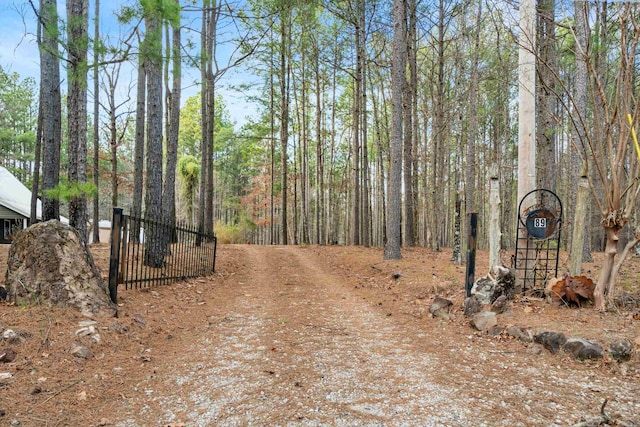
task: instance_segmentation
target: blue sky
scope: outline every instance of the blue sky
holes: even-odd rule
[[[0,39],[0,64],[5,71],[16,72],[22,77],[32,77],[39,81],[39,56],[36,41],[36,21],[35,16],[27,0],[0,0],[0,28],[2,32]],[[242,67],[227,73],[220,82],[218,91],[225,99],[230,117],[236,124],[236,130],[247,121],[247,116],[256,118],[258,114],[254,105],[246,101],[242,95],[227,88],[228,86],[255,81],[254,77]],[[123,30],[116,20],[114,13],[124,5],[133,3],[133,0],[102,0],[100,6],[100,29],[102,37],[109,36],[112,40],[117,40]],[[188,97],[197,93],[199,86],[194,83],[199,83],[199,72],[195,70],[190,70],[185,67],[183,71],[183,89],[182,103]],[[122,71],[121,93],[126,92],[125,88],[129,86],[129,79],[135,80],[135,71],[132,65]],[[65,17],[65,4],[63,0],[58,0],[58,5],[60,16]],[[90,0],[90,26],[92,26],[94,11],[94,1]],[[192,12],[188,18],[198,20],[193,26],[199,28],[199,16]],[[187,16],[183,15],[183,25],[187,24]],[[219,50],[223,56],[226,50],[222,46]],[[40,1],[32,0],[37,6]],[[61,75],[63,79],[65,74],[63,69]],[[63,83],[63,92],[67,84]],[[188,36],[183,32],[183,39]],[[90,29],[91,35],[94,29]],[[223,57],[221,63],[225,62]]]

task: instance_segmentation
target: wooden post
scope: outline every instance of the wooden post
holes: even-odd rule
[[[466,278],[465,285],[466,297],[471,297],[471,291],[475,278],[475,264],[476,254],[477,232],[477,228],[478,214],[474,212],[468,214],[468,222],[467,255]]]
[[[500,201],[499,181],[497,172],[494,166],[490,179],[490,186],[489,207],[490,211],[489,226],[489,269],[496,265],[501,265],[500,252],[501,247],[500,245],[502,233],[500,227]]]
[[[110,242],[111,242],[110,255],[109,280],[109,291],[110,297],[113,303],[117,303],[117,298],[118,276],[120,256],[121,235],[121,231],[123,215],[123,208],[113,208],[113,215]]]
[[[570,259],[570,273],[573,277],[581,275],[581,271],[583,256],[583,249],[585,237],[585,227],[586,215],[585,211],[587,207],[589,192],[589,186],[587,174],[586,165],[583,165],[578,185],[575,210],[575,217],[573,226]]]

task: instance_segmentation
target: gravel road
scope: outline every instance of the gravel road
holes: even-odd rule
[[[432,319],[417,319],[390,313],[362,294],[340,270],[301,247],[266,247],[245,245],[237,248],[241,268],[222,281],[213,300],[207,302],[208,320],[190,346],[138,386],[140,396],[118,411],[122,418],[116,425],[125,427],[149,425],[182,426],[352,426],[571,425],[598,413],[602,402],[609,398],[608,410],[628,419],[640,413],[640,385],[637,378],[601,376],[593,366],[566,360],[566,356],[532,355],[522,343],[504,343],[475,333],[471,330]],[[163,393],[153,391],[159,383]]]

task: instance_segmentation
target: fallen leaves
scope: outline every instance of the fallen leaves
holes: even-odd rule
[[[595,285],[592,279],[585,276],[570,276],[566,275],[561,278],[554,278],[549,281],[545,290],[545,294],[550,298],[553,303],[557,305],[566,304],[569,306],[574,304],[579,307],[586,302],[593,302]]]

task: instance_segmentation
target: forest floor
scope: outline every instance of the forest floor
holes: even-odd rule
[[[144,291],[119,289],[118,318],[98,318],[94,336],[75,336],[84,318],[76,310],[0,304],[0,330],[12,329],[27,340],[12,346],[0,339],[0,352],[10,346],[17,353],[14,361],[0,365],[0,425],[61,426],[348,426],[572,425],[599,415],[606,399],[604,411],[621,425],[640,425],[640,307],[631,306],[603,314],[590,307],[572,308],[553,306],[538,298],[517,297],[507,312],[498,316],[499,326],[515,325],[535,331],[555,331],[595,341],[607,349],[612,342],[628,338],[636,349],[630,362],[618,363],[606,357],[598,361],[577,361],[562,352],[553,354],[502,334],[495,337],[474,331],[462,313],[465,267],[450,263],[451,251],[433,252],[423,248],[405,249],[400,261],[383,261],[380,247],[220,245],[216,273],[208,277]],[[640,257],[628,259],[621,272],[620,289],[640,295]],[[454,301],[453,319],[430,318],[428,306],[436,293]],[[91,247],[97,265],[106,276],[109,248],[104,244]],[[76,359],[70,351],[75,341],[92,349],[88,359]],[[476,278],[487,272],[488,253],[479,251]],[[8,246],[0,246],[0,285],[4,279]],[[585,264],[585,273],[596,278],[599,253],[594,264]]]

